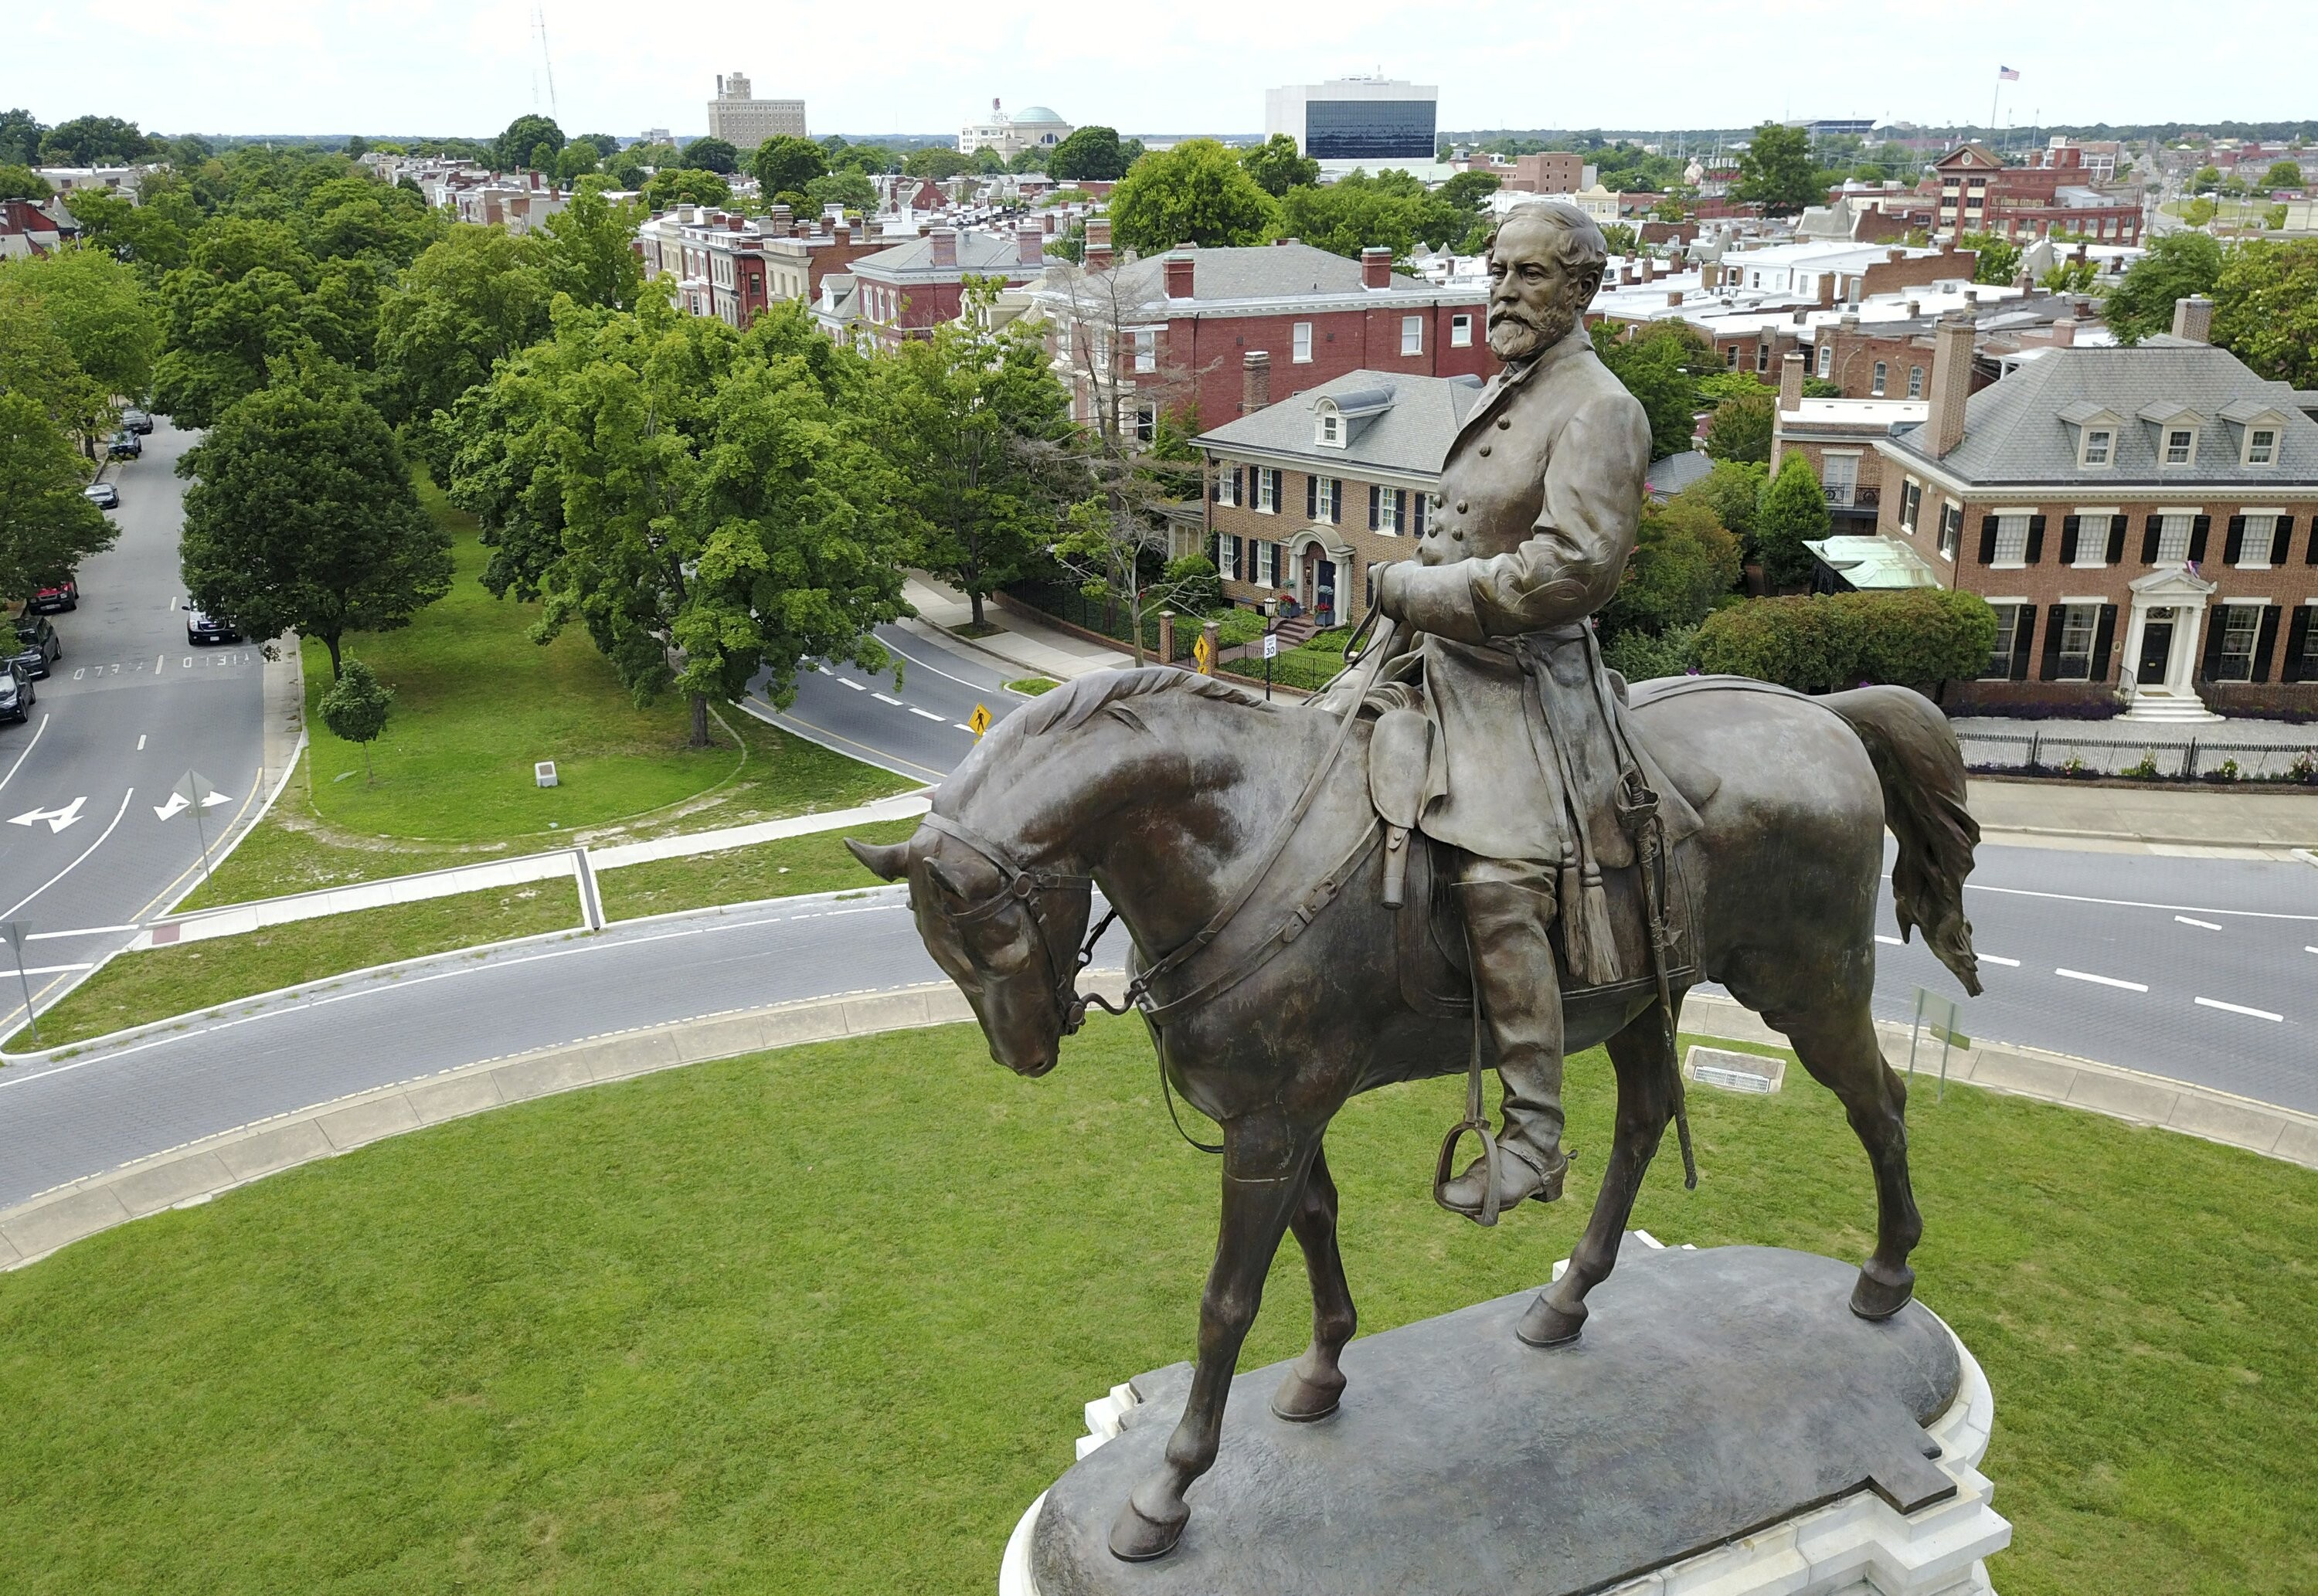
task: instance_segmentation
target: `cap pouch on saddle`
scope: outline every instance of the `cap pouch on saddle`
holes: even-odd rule
[[[1387,828],[1382,902],[1397,910],[1403,903],[1412,834],[1417,824],[1427,774],[1433,728],[1425,715],[1413,708],[1392,708],[1380,714],[1373,726],[1369,750],[1369,785],[1373,806]]]

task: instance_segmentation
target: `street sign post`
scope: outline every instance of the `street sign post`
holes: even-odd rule
[[[1927,1028],[1940,1038],[1942,1045],[1939,1071],[1939,1086],[1935,1099],[1943,1101],[1951,1046],[1969,1048],[1972,1039],[1962,1029],[1963,1012],[1960,1006],[1949,999],[1919,987],[1915,990],[1915,1013],[1911,1037],[1908,1074],[1913,1077],[1918,1046],[1922,1033]]]
[[[1262,638],[1262,654],[1265,663],[1265,698],[1268,703],[1271,697],[1272,674],[1272,660],[1277,657],[1279,650],[1279,640],[1276,632],[1267,631]]]
[[[188,809],[192,811],[201,853],[203,880],[210,876],[211,867],[207,854],[205,829],[202,819],[202,811],[212,803],[230,802],[227,796],[216,791],[213,784],[198,773],[188,770],[172,789],[169,802],[156,807],[157,817],[166,821],[176,813]]]
[[[13,955],[20,980],[28,1025],[36,1046],[42,1045],[33,1009],[32,995],[30,991],[23,928],[19,922],[0,920],[0,937]]]
[[[1198,672],[1201,674],[1213,674],[1214,659],[1214,648],[1205,632],[1193,643],[1192,652]]]
[[[993,722],[993,716],[984,704],[977,703],[966,723],[971,731],[979,739]]]

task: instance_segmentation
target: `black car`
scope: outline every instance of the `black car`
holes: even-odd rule
[[[61,641],[54,625],[45,616],[29,614],[18,617],[14,623],[15,648],[7,659],[9,665],[19,668],[29,677],[40,677],[49,676],[51,665],[61,659]]]
[[[108,457],[112,459],[134,459],[141,456],[141,440],[133,430],[124,428],[113,434],[108,444]]]
[[[155,424],[150,415],[143,410],[131,408],[121,412],[121,422],[124,428],[135,434],[145,435],[153,432]]]
[[[187,633],[189,644],[197,645],[216,642],[229,642],[238,641],[240,635],[235,624],[229,620],[211,616],[197,609],[188,608],[187,613]]]
[[[12,664],[0,670],[0,718],[22,722],[28,719],[30,709],[35,702],[35,691],[30,679],[21,668]]]

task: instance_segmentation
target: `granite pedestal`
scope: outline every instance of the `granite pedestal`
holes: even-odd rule
[[[1595,1290],[1581,1341],[1546,1350],[1520,1343],[1513,1327],[1534,1294],[1528,1291],[1353,1341],[1342,1359],[1349,1384],[1339,1412],[1312,1425],[1282,1422],[1267,1407],[1285,1364],[1235,1379],[1216,1466],[1187,1493],[1192,1520],[1177,1550],[1153,1564],[1128,1565],[1110,1555],[1107,1529],[1133,1484],[1155,1465],[1181,1410],[1189,1365],[1153,1371],[1090,1405],[1080,1459],[1026,1515],[1006,1552],[1001,1596],[1579,1596],[1596,1592],[1730,1596],[1964,1596],[1990,1591],[1982,1560],[2010,1540],[1977,1466],[1987,1446],[1993,1401],[1970,1351],[1921,1304],[1878,1324],[1847,1312],[1854,1266],[1779,1249],[1663,1250],[1636,1232],[1612,1278]]]

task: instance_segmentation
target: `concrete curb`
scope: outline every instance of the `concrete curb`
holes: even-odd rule
[[[373,1089],[212,1135],[58,1188],[0,1213],[0,1272],[23,1267],[85,1237],[166,1209],[198,1205],[236,1187],[400,1134],[526,1100],[767,1049],[970,1020],[971,1009],[953,984],[940,982],[710,1015],[598,1036]],[[2028,1049],[1981,1045],[1950,1055],[1950,1080],[2177,1132],[2318,1170],[2318,1117],[2116,1067]],[[1785,1039],[1731,1000],[1699,995],[1685,1003],[1685,1031],[1722,1039],[1786,1045]],[[1122,971],[1089,972],[1087,984],[1118,1002],[1126,983]],[[1888,1056],[1905,1056],[1908,1027],[1879,1021]]]

